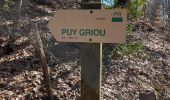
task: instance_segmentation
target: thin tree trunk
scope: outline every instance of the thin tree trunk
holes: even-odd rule
[[[10,40],[8,44],[6,45],[5,50],[5,54],[11,54],[9,53],[13,52],[14,48],[15,48],[15,44],[16,36],[15,36],[19,31],[18,30],[18,26],[20,18],[21,7],[22,5],[22,0],[16,0],[15,3],[15,13],[13,21],[13,28],[11,33],[10,34]]]
[[[35,28],[33,29],[35,40],[36,38],[36,46],[34,43],[35,49],[36,47],[36,52],[39,56],[40,62],[40,66],[42,66],[42,70],[45,84],[47,93],[49,98],[49,100],[54,100],[53,92],[51,83],[50,76],[48,68],[48,63],[47,65],[46,57],[44,53],[44,50],[41,38],[39,32],[37,24],[36,24]]]

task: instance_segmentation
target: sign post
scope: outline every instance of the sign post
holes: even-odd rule
[[[81,52],[80,51],[81,69],[81,100],[100,100],[101,90],[102,68],[102,43],[123,43],[126,41],[126,37],[125,32],[126,28],[127,12],[125,9],[115,9],[101,10],[102,7],[101,0],[83,0],[82,4],[81,5],[82,10],[58,10],[52,19],[49,23],[48,26],[50,30],[53,34],[57,41],[62,42],[80,42]]]
[[[91,44],[87,43],[82,43],[81,46],[81,64],[81,100],[100,100],[101,94],[101,88],[102,70],[102,43],[95,43]],[[97,3],[92,3],[86,2],[88,3],[82,3],[81,8],[84,9],[101,9],[101,1],[99,0],[97,0]],[[93,13],[92,11],[91,13]]]

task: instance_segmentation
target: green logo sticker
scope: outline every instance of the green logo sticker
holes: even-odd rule
[[[112,18],[112,22],[123,22],[123,18]]]

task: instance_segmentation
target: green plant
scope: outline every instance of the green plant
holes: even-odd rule
[[[103,6],[105,9],[118,8],[122,6],[126,8],[127,8],[128,12],[128,20],[134,20],[140,18],[144,16],[144,12],[143,9],[145,5],[145,0],[106,0],[102,0],[102,2],[104,1]]]
[[[160,97],[161,95],[161,90],[162,92],[161,86],[157,84],[155,87],[155,91],[157,96]]]
[[[9,8],[8,3],[9,1],[8,0],[4,0],[3,8],[2,8],[4,11],[8,11]]]
[[[114,5],[110,6],[103,4],[103,7],[106,9],[119,8],[122,6],[125,6],[123,7],[127,8],[128,14],[128,21],[133,21],[138,19],[142,17],[143,17],[144,13],[143,8],[145,3],[144,0],[126,0],[126,2],[122,2],[119,0],[114,0],[114,4],[113,2]],[[125,55],[138,54],[142,52],[144,47],[143,43],[139,41],[140,42],[129,43],[123,44],[119,44],[115,46],[114,51],[114,52],[118,54]],[[134,24],[130,23],[129,22],[126,26],[126,31],[127,35],[131,35],[133,34],[133,30],[135,26]],[[113,0],[107,0],[105,2],[109,3]]]
[[[130,2],[128,2],[127,7],[128,15],[128,19],[129,21],[133,21],[138,19],[144,16],[144,12],[143,9],[145,2],[144,0],[133,0]],[[117,46],[116,45],[116,49],[117,53],[125,55],[135,54],[139,54],[139,53],[143,52],[144,46],[142,42],[133,42],[135,43],[121,44]],[[129,24],[128,22],[126,31],[127,35],[132,35],[134,26],[134,24],[130,23]],[[115,4],[119,5],[117,0],[114,2],[116,2]]]
[[[143,8],[145,4],[145,1],[143,0],[132,0],[128,5],[128,9],[127,7],[128,13],[128,20],[135,20],[144,16],[144,13]]]
[[[117,45],[115,49],[113,50],[119,54],[124,55],[137,54],[142,53],[140,52],[144,52],[143,51],[144,46],[142,42],[133,42],[135,43],[121,44]]]
[[[135,28],[134,24],[130,23],[129,22],[126,26],[126,34],[128,35],[132,35],[133,31],[134,26]]]

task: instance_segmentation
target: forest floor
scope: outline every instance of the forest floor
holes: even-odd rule
[[[39,59],[37,55],[33,46],[28,42],[29,38],[24,35],[26,34],[30,34],[35,23],[39,24],[38,25],[39,29],[44,46],[47,57],[47,60],[50,72],[50,76],[52,81],[52,86],[54,91],[54,95],[57,100],[80,100],[80,74],[81,70],[80,61],[80,48],[78,43],[60,43],[56,42],[52,35],[49,31],[47,25],[50,19],[58,9],[76,9],[80,8],[80,4],[75,1],[67,1],[63,1],[51,3],[51,2],[44,4],[43,3],[39,4],[35,2],[30,2],[27,4],[22,12],[19,28],[20,33],[17,36],[15,51],[8,55],[4,55],[4,51],[3,48],[7,41],[8,41],[9,27],[12,27],[12,12],[3,14],[0,12],[0,78],[0,100],[32,100],[47,99],[47,95],[45,92],[44,84],[41,66],[39,64]],[[128,36],[127,43],[134,43],[140,41],[143,43],[144,47],[143,51],[137,54],[123,55],[114,53],[114,48],[116,44],[103,44],[103,68],[102,91],[102,100],[134,100],[138,99],[140,93],[146,93],[147,91],[154,92],[159,100],[170,100],[170,39],[168,38],[170,33],[164,26],[160,26],[151,24],[142,20],[140,20],[134,23],[135,27],[132,35]]]

